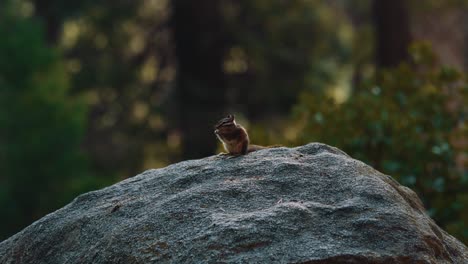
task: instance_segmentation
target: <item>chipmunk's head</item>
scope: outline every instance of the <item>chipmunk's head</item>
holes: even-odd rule
[[[230,114],[227,117],[223,118],[216,124],[214,133],[218,135],[220,134],[227,133],[237,128],[237,124],[236,124],[234,115]]]

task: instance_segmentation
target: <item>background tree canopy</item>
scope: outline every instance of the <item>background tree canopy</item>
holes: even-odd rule
[[[339,0],[327,1],[208,0],[192,1],[175,0],[87,1],[66,4],[55,0],[8,0],[0,3],[0,201],[2,207],[0,239],[4,239],[51,211],[63,206],[79,193],[103,187],[147,169],[161,167],[173,162],[212,155],[220,148],[212,132],[212,125],[225,113],[234,113],[249,130],[253,142],[260,144],[282,144],[291,146],[317,141],[336,146],[414,189],[423,200],[429,212],[439,225],[464,242],[468,241],[467,187],[467,108],[468,28],[458,25],[468,25],[468,1]]]

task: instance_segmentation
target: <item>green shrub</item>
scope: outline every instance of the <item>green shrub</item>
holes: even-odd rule
[[[468,84],[466,76],[450,68],[438,66],[428,47],[417,43],[411,50],[413,61],[412,65],[404,64],[397,68],[380,71],[376,78],[366,81],[357,89],[352,94],[346,102],[338,104],[325,96],[304,92],[294,111],[297,124],[302,124],[296,144],[302,144],[312,141],[320,141],[342,149],[355,158],[364,161],[379,170],[394,177],[403,184],[415,190],[424,202],[429,213],[443,228],[463,241],[468,242],[468,215],[466,214],[468,201],[468,174],[461,158],[466,154],[467,126],[465,121],[468,103],[467,96]]]
[[[86,161],[80,150],[81,141],[86,119],[86,105],[81,101],[69,95],[67,75],[62,64],[58,53],[46,45],[38,22],[15,14],[15,9],[8,7],[0,11],[0,106],[0,205],[1,211],[0,240],[13,234],[40,217],[65,204],[78,193],[90,189],[90,177],[87,170]]]

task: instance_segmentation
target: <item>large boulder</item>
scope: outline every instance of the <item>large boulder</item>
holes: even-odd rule
[[[419,199],[414,192],[363,163],[353,159],[338,149],[322,144],[314,143],[302,147],[266,149],[238,157],[216,156],[178,163],[162,169],[150,170],[106,188],[81,195],[65,207],[44,217],[0,244],[0,263],[468,263],[467,247],[438,227],[426,213]]]

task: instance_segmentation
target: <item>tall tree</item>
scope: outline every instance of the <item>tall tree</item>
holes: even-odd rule
[[[394,67],[404,61],[407,61],[409,56],[408,52],[408,48],[411,41],[409,18],[406,0],[373,0],[373,8],[376,39],[376,45],[375,54],[377,67],[382,68]]]
[[[216,141],[212,131],[213,122],[222,115],[225,105],[225,75],[223,71],[223,58],[225,53],[226,41],[224,36],[219,1],[202,0],[200,1],[176,0],[172,2],[173,13],[174,39],[176,48],[177,64],[177,88],[176,93],[179,115],[180,128],[182,139],[182,159],[197,158],[213,154],[216,148]]]

